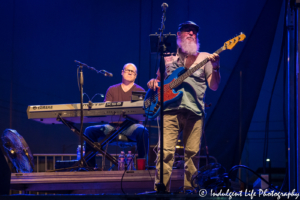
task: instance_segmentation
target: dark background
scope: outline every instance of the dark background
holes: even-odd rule
[[[108,78],[89,70],[84,69],[84,92],[88,94],[90,98],[97,93],[104,94],[109,86],[121,82],[121,69],[125,63],[132,62],[138,67],[138,75],[136,83],[145,88],[149,79],[155,77],[157,66],[156,55],[149,55],[149,34],[157,32],[160,25],[162,13],[160,5],[164,2],[160,0],[143,1],[139,0],[130,0],[126,1],[118,0],[105,1],[95,0],[56,0],[48,1],[34,0],[26,1],[16,0],[6,1],[2,0],[0,9],[1,39],[0,52],[1,64],[0,83],[1,87],[0,104],[0,131],[10,128],[16,129],[25,139],[29,145],[33,153],[75,153],[79,141],[78,137],[63,125],[45,125],[27,119],[26,109],[28,105],[36,105],[80,103],[76,72],[77,67],[73,60],[79,60],[99,70],[104,69],[114,74],[114,78]],[[199,50],[212,53],[222,46],[224,42],[234,37],[242,31],[249,37],[267,1],[263,0],[238,0],[222,1],[212,0],[208,1],[202,0],[168,0],[167,18],[165,24],[166,28],[165,33],[176,33],[178,24],[188,20],[196,22],[200,27],[199,37],[201,45]],[[263,140],[267,109],[278,61],[282,35],[284,15],[284,5],[282,7],[276,33],[268,63],[266,74],[262,87],[258,89],[260,94],[247,136],[243,153],[242,163],[255,170],[262,165]],[[270,124],[269,156],[274,167],[285,167],[282,102],[283,74],[281,70],[277,81],[271,109]],[[215,92],[208,90],[206,96],[206,101],[213,104],[207,112],[207,121],[214,109],[231,73],[237,62],[246,42],[238,44],[232,51],[226,51],[221,54],[221,74],[222,78],[220,88]],[[157,131],[152,128],[151,139],[151,146],[155,145],[157,138]],[[96,96],[93,102],[102,102],[103,98]],[[223,116],[219,116],[214,122],[216,127]],[[253,57],[252,63],[261,58]],[[252,51],[260,51],[259,45]],[[89,98],[85,96],[83,101],[87,102]],[[239,94],[232,93],[233,97]],[[218,133],[214,133],[218,138]]]

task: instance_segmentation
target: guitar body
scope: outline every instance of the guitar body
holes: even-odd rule
[[[178,93],[175,89],[170,89],[170,83],[177,79],[180,75],[186,71],[184,67],[180,67],[173,71],[173,72],[164,82],[164,108],[165,108],[170,104],[176,101],[183,96],[183,92],[179,91]],[[153,119],[157,117],[159,115],[160,111],[160,88],[159,88],[155,91],[149,89],[146,94],[145,99],[150,99],[153,101],[149,101],[150,103],[148,106],[145,100],[144,105],[145,112],[149,119]],[[158,82],[159,87],[162,86]]]

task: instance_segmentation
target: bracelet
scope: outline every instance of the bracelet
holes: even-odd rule
[[[216,68],[213,68],[214,73],[215,72],[219,72],[220,68],[220,67]]]

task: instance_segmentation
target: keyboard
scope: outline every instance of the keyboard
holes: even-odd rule
[[[125,101],[123,102],[110,102],[88,103],[84,103],[83,106],[84,123],[112,123],[117,122],[124,121],[126,116],[134,119],[140,121],[145,121],[145,112],[143,108],[144,101],[137,101],[133,102],[129,101]],[[46,124],[63,124],[58,118],[59,116],[64,119],[70,122],[76,123],[80,123],[80,103],[75,103],[73,104],[65,104],[43,105],[32,105],[28,106],[27,111],[28,119],[34,120]]]

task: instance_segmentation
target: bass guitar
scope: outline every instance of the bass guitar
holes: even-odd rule
[[[209,62],[208,57],[195,66],[187,70],[183,67],[178,68],[165,80],[164,89],[164,109],[170,104],[181,98],[183,94],[182,91],[176,91],[176,88],[181,85],[184,80],[195,72],[208,62]],[[149,89],[146,94],[144,102],[144,106],[145,112],[149,119],[155,118],[159,115],[160,111],[161,104],[160,99],[160,83],[158,83],[159,88],[155,91]],[[245,34],[241,33],[241,34],[237,36],[232,39],[225,42],[223,46],[213,53],[219,54],[223,51],[228,49],[231,50],[238,42],[242,41],[246,38]]]

